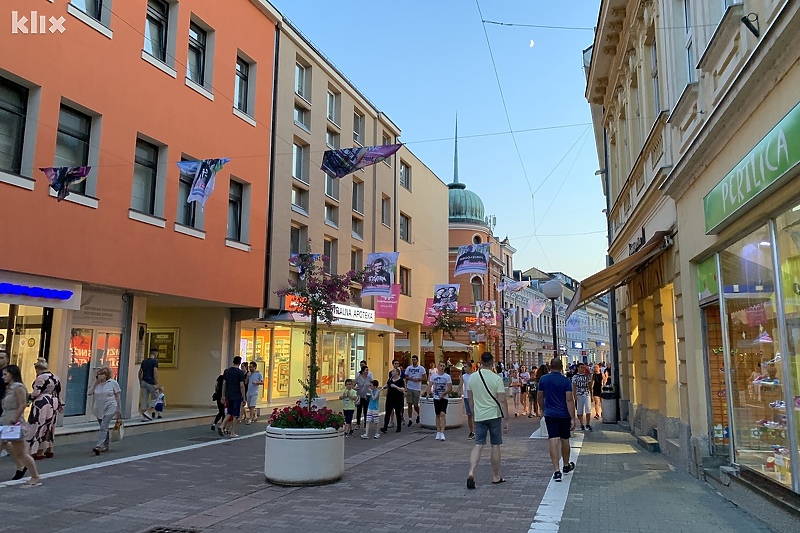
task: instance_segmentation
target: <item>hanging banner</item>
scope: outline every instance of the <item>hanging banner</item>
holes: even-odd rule
[[[523,289],[530,286],[531,281],[501,281],[498,286],[498,291],[505,291],[518,292]]]
[[[427,298],[426,300],[425,311],[422,325],[428,327],[433,326],[435,319],[437,315],[437,311],[434,306],[434,298]]]
[[[459,246],[455,265],[454,276],[458,276],[462,274],[487,274],[488,270],[489,252],[490,245],[487,242],[482,244],[475,244]]]
[[[182,161],[177,163],[182,174],[193,178],[191,189],[187,199],[187,203],[196,202],[200,202],[203,209],[206,202],[213,191],[215,183],[215,176],[223,166],[229,162],[230,158],[222,158],[220,159],[209,159],[194,161]]]
[[[454,311],[458,311],[458,295],[460,287],[460,284],[437,284],[435,287],[433,302],[433,306],[437,310],[448,308]]]
[[[348,174],[365,167],[381,162],[395,154],[400,148],[402,144],[363,147],[359,147],[331,150],[325,150],[323,157],[321,170],[338,178],[341,178]]]
[[[302,260],[301,261],[301,256],[309,256],[312,263],[318,261],[322,256],[322,254],[291,254],[289,259],[289,263],[294,266],[298,268],[298,276],[301,281],[305,279],[306,270],[306,266]]]
[[[375,309],[376,318],[396,319],[398,310],[400,293],[400,284],[393,284],[391,287],[391,296],[376,296]]]
[[[386,252],[384,253],[372,253],[368,255],[367,260],[368,270],[362,284],[361,296],[391,296],[392,286],[396,278],[397,263],[400,254],[396,252]]]
[[[526,310],[530,312],[533,317],[538,319],[541,315],[546,307],[547,303],[547,300],[534,298],[528,300],[528,302],[526,306]]]
[[[44,167],[40,169],[45,175],[49,182],[52,189],[57,192],[57,201],[60,202],[70,194],[69,187],[85,180],[92,167],[84,166],[79,167]]]
[[[490,325],[494,326],[497,324],[496,313],[496,301],[476,301],[477,308],[477,312],[476,316],[478,325]]]
[[[567,321],[566,326],[566,333],[581,333],[581,325],[580,318],[575,315],[571,315]]]

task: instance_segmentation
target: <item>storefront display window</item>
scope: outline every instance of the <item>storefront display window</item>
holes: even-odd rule
[[[240,343],[240,354],[244,361],[256,363],[257,370],[266,378],[269,376],[270,362],[271,331],[266,328],[244,328],[241,330]],[[268,387],[266,386],[261,388],[261,394],[259,401],[267,402],[268,398]]]
[[[67,377],[66,396],[66,405],[64,409],[64,416],[77,416],[86,414],[86,399],[93,345],[93,329],[73,328],[71,332],[70,347],[70,358]]]

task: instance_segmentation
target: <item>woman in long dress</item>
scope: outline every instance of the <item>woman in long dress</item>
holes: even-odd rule
[[[54,435],[57,413],[63,411],[63,406],[60,399],[61,389],[61,383],[59,378],[48,370],[48,362],[40,357],[34,365],[37,375],[32,387],[30,394],[32,401],[28,422],[30,426],[28,436],[29,453],[37,460],[54,457]]]
[[[21,426],[23,436],[25,432],[23,415],[27,402],[27,391],[22,382],[21,371],[17,365],[9,365],[2,370],[2,378],[6,386],[6,393],[2,400],[3,413],[0,422],[4,426]],[[22,470],[18,470],[13,479],[21,479],[28,471],[31,476],[30,480],[23,485],[24,489],[41,485],[40,478],[34,460],[26,449],[25,441],[21,438],[20,439],[0,441],[0,445],[8,451],[18,466],[23,466]]]

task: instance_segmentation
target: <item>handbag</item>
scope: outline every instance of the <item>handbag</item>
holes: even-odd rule
[[[503,410],[500,403],[496,397],[490,391],[480,370],[477,371],[485,387],[487,392],[490,396],[495,402],[500,410],[501,419],[502,418],[504,418],[503,411]]]
[[[5,441],[18,441],[23,439],[23,428],[21,424],[17,424],[15,425],[8,425],[0,426],[0,440]]]
[[[110,429],[110,440],[114,442],[121,441],[124,437],[124,427],[122,419],[120,417],[116,422],[113,428]]]

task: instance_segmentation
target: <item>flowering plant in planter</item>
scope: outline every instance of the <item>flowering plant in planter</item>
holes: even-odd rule
[[[288,406],[282,409],[275,408],[272,413],[268,421],[268,425],[276,428],[285,429],[289,428],[316,429],[324,429],[331,428],[338,429],[344,426],[345,420],[342,414],[334,412],[326,407],[318,408],[312,404],[310,408],[301,406],[299,401],[293,406]]]

